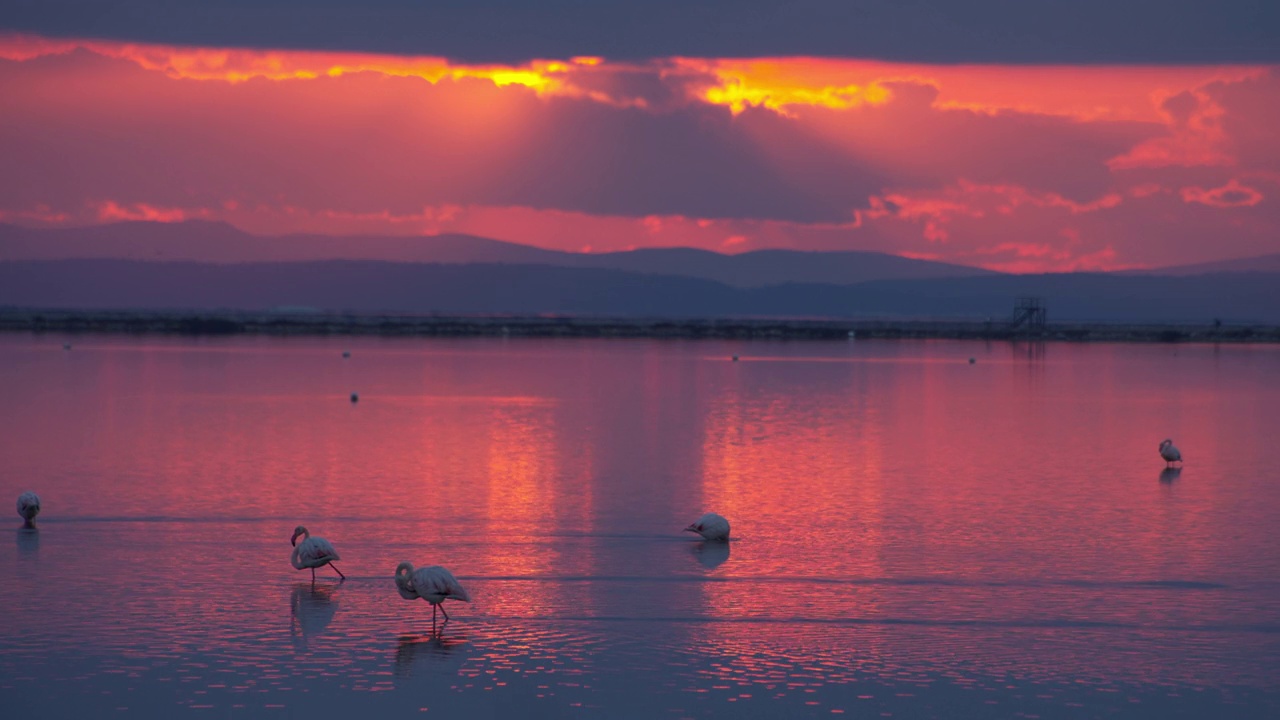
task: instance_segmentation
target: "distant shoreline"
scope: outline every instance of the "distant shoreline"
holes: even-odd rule
[[[1012,329],[1006,321],[892,319],[888,320],[751,318],[700,319],[696,318],[612,318],[544,316],[479,316],[270,313],[199,311],[99,311],[0,309],[0,332],[92,334],[328,336],[369,335],[403,337],[511,337],[829,340],[866,339],[933,339],[1116,342],[1280,343],[1280,326],[1134,323],[1049,323],[1043,331]]]

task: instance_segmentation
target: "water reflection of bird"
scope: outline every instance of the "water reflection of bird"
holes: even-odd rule
[[[18,514],[24,519],[24,528],[35,528],[34,519],[40,512],[41,506],[39,497],[33,491],[28,491],[21,494],[17,499],[16,506]]]
[[[705,540],[724,541],[729,539],[730,525],[726,518],[715,513],[707,513],[686,528],[685,531],[694,532],[702,536]]]
[[[291,632],[300,633],[304,638],[316,636],[325,630],[332,621],[339,605],[334,598],[335,587],[330,585],[317,586],[304,584],[294,585],[290,596],[291,620]]]
[[[24,555],[33,555],[39,550],[40,534],[32,528],[23,527],[17,530],[17,546],[20,553]]]
[[[1160,482],[1167,484],[1170,484],[1177,480],[1182,472],[1182,468],[1178,467],[1166,467],[1161,472],[1159,478]]]
[[[458,651],[467,644],[466,636],[456,636],[444,637],[441,633],[434,632],[424,636],[402,636],[399,640],[395,660],[395,670],[397,675],[405,676],[414,664],[424,661],[436,664],[452,664],[464,658]]]
[[[317,537],[311,537],[307,529],[301,525],[296,527],[291,539],[291,543],[294,547],[291,557],[291,563],[297,570],[311,569],[313,583],[315,579],[315,569],[328,564],[345,581],[345,576],[332,562],[341,559],[331,543],[325,539]],[[300,535],[304,538],[300,543],[297,539]]]
[[[399,594],[405,599],[409,600],[421,598],[431,604],[433,609],[433,627],[435,622],[437,607],[444,616],[445,622],[449,621],[449,616],[442,606],[444,600],[449,599],[470,602],[469,594],[448,570],[440,566],[432,566],[416,570],[411,562],[403,561],[396,568],[395,581]]]
[[[726,542],[704,542],[695,543],[691,552],[700,563],[708,569],[714,569],[718,567],[729,559],[731,544]]]
[[[1159,446],[1159,451],[1162,458],[1166,461],[1167,465],[1176,462],[1182,462],[1182,457],[1180,452],[1171,439],[1164,439]]]

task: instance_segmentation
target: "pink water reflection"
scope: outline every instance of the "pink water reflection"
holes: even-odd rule
[[[458,709],[499,708],[513,697],[541,702],[687,711],[745,703],[762,707],[855,711],[860,683],[875,682],[886,712],[947,688],[988,686],[1014,708],[1036,693],[1000,693],[1001,682],[1054,684],[1044,702],[1060,709],[1081,699],[1060,687],[1134,685],[1139,696],[1240,684],[1272,698],[1280,652],[1280,559],[1271,528],[1280,506],[1280,481],[1267,453],[1280,425],[1279,351],[1264,347],[1053,345],[1042,347],[948,343],[744,344],[628,341],[194,340],[77,338],[69,353],[58,338],[4,336],[0,338],[1,494],[35,487],[46,503],[41,532],[0,547],[4,636],[0,660],[11,679],[0,694],[47,687],[63,676],[54,660],[88,652],[81,675],[107,682],[124,663],[140,691],[155,696],[157,662],[196,663],[187,682],[228,702],[256,692],[297,704],[299,693],[390,691],[408,705],[429,688]],[[433,641],[427,604],[401,601],[389,578],[399,559],[450,566],[476,598],[456,607],[449,633]],[[336,543],[349,581],[323,576],[315,589],[288,565],[288,535],[298,522]],[[730,517],[736,538],[727,547],[704,545],[679,530],[707,509]],[[1179,477],[1162,476],[1156,443],[1174,436],[1188,459]],[[94,612],[61,581],[92,577]],[[653,684],[614,682],[636,672],[653,673]],[[647,706],[670,693],[704,699]]]

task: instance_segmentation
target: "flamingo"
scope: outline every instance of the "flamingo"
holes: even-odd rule
[[[18,498],[16,504],[17,512],[24,520],[24,528],[35,528],[34,519],[39,513],[41,508],[39,496],[30,490],[21,494]]]
[[[1182,457],[1180,451],[1173,444],[1172,439],[1165,439],[1160,443],[1159,448],[1160,455],[1166,462],[1167,467],[1174,462],[1182,462]]]
[[[705,540],[726,541],[729,539],[730,525],[726,518],[716,513],[707,513],[683,530],[701,535]]]
[[[440,566],[432,566],[416,570],[411,562],[401,561],[396,568],[395,581],[398,591],[402,598],[409,600],[420,598],[431,604],[433,609],[433,626],[436,619],[437,607],[444,617],[446,623],[450,618],[443,606],[444,599],[452,599],[467,602],[471,600],[469,594],[448,570]]]
[[[345,576],[332,562],[341,559],[332,544],[325,539],[317,537],[311,537],[309,531],[303,526],[299,525],[295,529],[290,541],[294,548],[291,557],[291,564],[298,570],[311,568],[313,584],[315,580],[315,569],[328,564],[345,581]],[[302,536],[303,540],[298,543],[298,536]]]

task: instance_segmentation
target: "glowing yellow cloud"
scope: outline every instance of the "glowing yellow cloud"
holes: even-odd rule
[[[765,107],[787,115],[800,106],[845,109],[882,104],[892,98],[892,85],[899,82],[936,88],[935,107],[993,114],[1006,111],[1067,116],[1082,120],[1126,120],[1167,122],[1156,99],[1217,80],[1232,82],[1264,75],[1268,68],[1256,66],[1073,67],[1069,66],[917,65],[866,60],[793,57],[748,59],[678,59],[675,65],[686,74],[711,76],[712,84],[703,85],[699,97],[709,103],[729,106],[736,115],[749,106]]]
[[[805,58],[713,59],[679,58],[628,64],[607,62],[601,57],[579,56],[564,60],[535,60],[518,66],[454,64],[441,57],[338,52],[168,46],[95,40],[59,40],[30,35],[0,34],[0,59],[21,61],[83,49],[107,57],[123,59],[175,79],[241,83],[254,80],[295,81],[362,73],[419,78],[431,83],[469,79],[492,82],[495,86],[525,88],[541,96],[575,97],[618,106],[648,107],[647,100],[607,91],[610,74],[653,73],[666,82],[683,84],[689,101],[728,107],[735,115],[756,106],[792,117],[802,106],[839,110],[884,104],[892,98],[894,83],[908,83],[936,88],[935,107],[989,113],[1009,111],[1069,116],[1081,120],[1111,119],[1168,123],[1158,99],[1217,80],[1233,82],[1267,73],[1266,67],[1229,66],[1169,67],[1123,67],[963,66],[917,65],[850,59]]]
[[[717,83],[702,90],[701,99],[712,104],[729,106],[734,114],[739,114],[749,106],[762,107],[787,115],[787,106],[804,105],[841,109],[886,102],[890,97],[890,91],[873,79],[863,80],[855,76],[863,74],[844,72],[834,76],[828,74],[818,75],[810,71],[818,61],[804,58],[790,58],[753,61],[714,61],[683,59],[677,64],[685,71],[713,75]]]
[[[338,77],[351,73],[372,72],[395,77],[417,77],[434,84],[444,80],[479,79],[488,80],[499,86],[521,85],[543,95],[567,89],[561,77],[572,66],[561,61],[534,61],[519,67],[488,65],[454,65],[439,57],[303,51],[184,47],[89,40],[54,40],[30,36],[8,36],[0,40],[0,58],[19,61],[84,49],[106,57],[129,60],[146,69],[162,72],[171,78],[239,83],[257,79],[280,81]],[[575,64],[588,66],[598,64],[598,58],[575,58]]]

